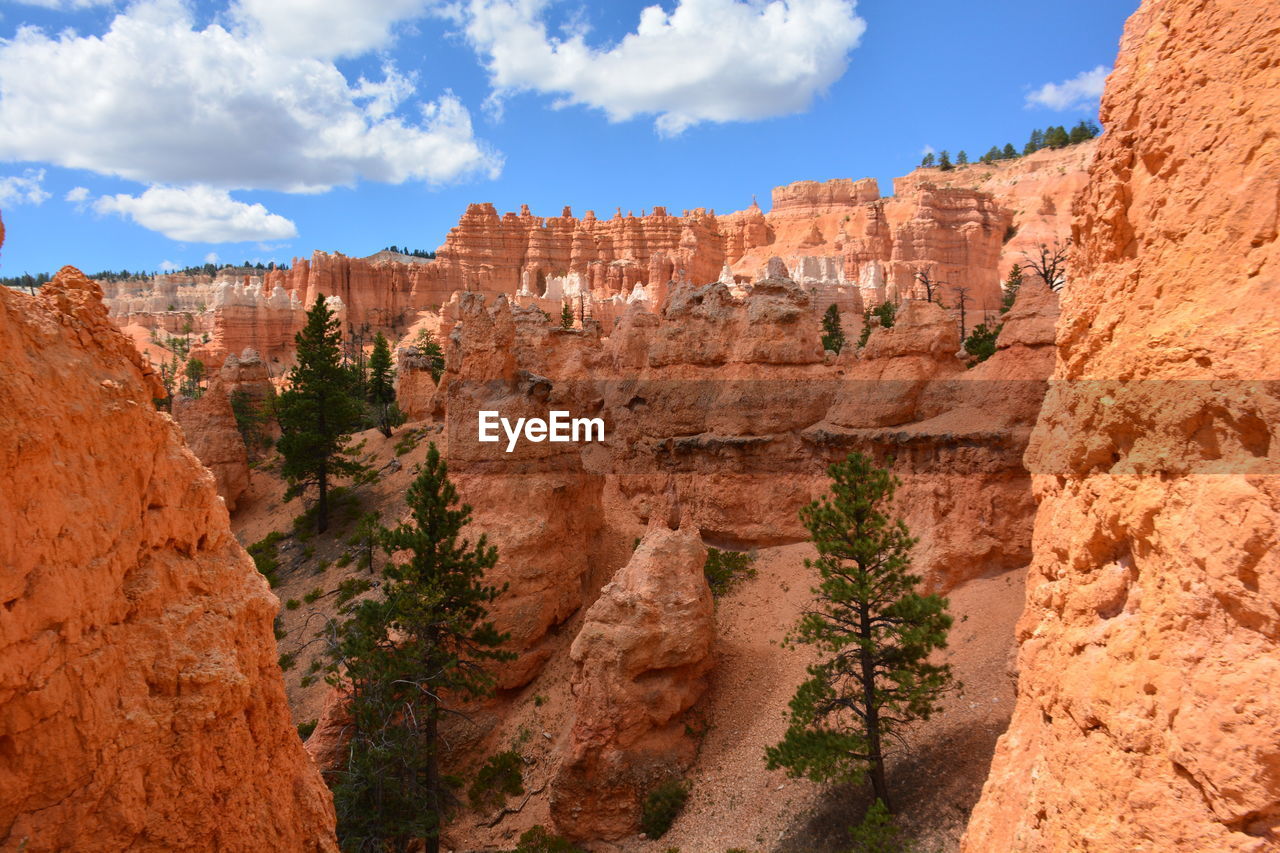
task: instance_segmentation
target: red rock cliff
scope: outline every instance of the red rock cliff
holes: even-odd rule
[[[271,626],[278,604],[231,532],[212,477],[186,448],[174,423],[151,406],[158,387],[129,340],[111,326],[97,286],[69,267],[34,299],[0,287],[0,518],[0,761],[0,848],[29,850],[336,850],[331,798],[297,738],[286,704]]]
[[[1264,851],[1280,845],[1280,595],[1280,479],[1278,475],[1280,418],[1280,262],[1276,189],[1280,184],[1280,6],[1260,0],[1147,0],[1130,20],[1102,104],[1105,127],[1086,191],[1076,202],[1076,270],[1063,299],[1055,377],[1027,456],[1040,498],[1026,610],[1019,627],[1019,695],[1011,727],[1002,739],[964,844],[967,851],[1133,850],[1186,851]]]

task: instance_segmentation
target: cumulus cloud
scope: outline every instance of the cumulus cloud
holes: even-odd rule
[[[65,201],[79,204],[84,202],[89,199],[90,192],[87,187],[77,186],[68,191],[64,197]]]
[[[205,255],[204,259],[204,263],[215,264],[219,263],[219,257],[218,253],[214,252],[210,252]]]
[[[412,119],[394,111],[412,92],[411,81],[389,69],[382,80],[350,83],[331,60],[275,50],[285,25],[274,22],[272,7],[306,6],[310,13],[353,3],[244,0],[237,7],[242,33],[214,24],[197,31],[189,10],[178,0],[142,0],[115,18],[102,36],[80,36],[68,30],[52,36],[35,27],[21,27],[10,41],[0,42],[0,159],[41,161],[152,184],[315,192],[363,179],[394,184],[416,179],[437,185],[473,175],[497,176],[502,159],[474,137],[469,111],[449,92],[419,107]],[[364,32],[357,13],[335,30],[361,31],[339,44],[327,43],[320,54],[356,51],[382,38]],[[390,0],[384,5],[401,10],[412,3]],[[372,16],[383,22],[389,15],[380,11]],[[249,18],[260,22],[260,29],[250,29]]]
[[[20,176],[0,177],[0,207],[13,206],[27,203],[35,205],[39,205],[49,198],[51,194],[44,190],[42,184],[46,173],[44,169],[28,169]]]
[[[298,235],[295,224],[284,217],[271,213],[262,204],[249,204],[232,199],[227,191],[207,186],[182,187],[152,187],[139,196],[120,194],[101,197],[94,202],[94,211],[103,214],[118,214],[134,221],[144,227],[177,241],[213,243],[287,239]]]
[[[467,39],[484,61],[497,99],[522,90],[558,95],[557,106],[579,104],[603,110],[612,122],[653,114],[658,133],[673,136],[700,122],[748,121],[799,112],[845,73],[849,54],[867,28],[850,0],[679,0],[670,14],[656,4],[643,10],[636,30],[611,47],[589,47],[583,27],[571,27],[563,37],[550,35],[542,15],[552,0],[467,0],[466,5],[451,7],[450,14],[462,23]]]
[[[171,272],[180,268],[176,263],[166,259],[161,262],[158,266],[159,270],[163,272]]]
[[[1082,72],[1074,77],[1059,83],[1047,83],[1027,95],[1026,107],[1043,107],[1058,111],[1066,111],[1089,105],[1100,97],[1103,91],[1106,78],[1111,70],[1105,66],[1100,65],[1093,69]]]
[[[423,15],[432,0],[322,0],[237,0],[230,9],[231,18],[245,35],[259,39],[273,50],[296,56],[315,58],[335,58],[341,56],[355,56],[387,46],[393,39],[393,26],[400,21]]]

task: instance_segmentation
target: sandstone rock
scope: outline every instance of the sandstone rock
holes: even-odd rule
[[[1147,0],[1130,20],[1103,101],[1104,126],[1087,187],[1076,203],[1074,272],[1064,292],[1054,380],[1027,456],[1040,500],[1026,610],[1020,624],[1018,704],[965,837],[964,850],[1274,850],[1280,837],[1280,698],[1270,687],[1280,675],[1280,568],[1274,546],[1280,519],[1275,433],[1280,406],[1273,380],[1280,368],[1280,305],[1274,295],[1280,249],[1275,224],[1280,152],[1272,142],[1280,107],[1280,67],[1274,60],[1279,13],[1274,4],[1229,0],[1198,5]]]
[[[188,445],[202,463],[213,473],[218,493],[224,498],[228,511],[234,511],[239,498],[249,486],[250,476],[246,446],[238,428],[225,387],[216,378],[199,398],[174,397],[173,414],[182,429]]]
[[[680,715],[693,706],[706,689],[706,676],[712,666],[714,605],[702,570],[707,552],[696,534],[657,525],[648,532],[625,567],[618,572],[589,610],[570,652],[574,665],[575,718],[568,750],[552,782],[551,810],[560,831],[574,838],[612,839],[636,831],[640,804],[647,787],[686,767],[694,752]]]
[[[279,604],[229,529],[226,509],[215,493],[213,478],[188,450],[172,420],[154,410],[152,397],[163,392],[128,339],[110,325],[98,286],[66,267],[33,299],[0,287],[0,508],[0,604],[0,848],[33,850],[336,850],[331,797],[299,742],[286,705],[271,624]]]

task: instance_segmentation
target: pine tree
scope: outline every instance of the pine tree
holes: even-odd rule
[[[765,750],[769,769],[785,768],[791,777],[807,777],[815,781],[853,781],[864,773],[870,777],[875,796],[892,812],[885,774],[886,743],[906,724],[929,717],[937,708],[940,695],[952,685],[950,667],[928,662],[933,650],[944,648],[951,623],[945,598],[914,592],[920,578],[910,573],[910,550],[915,543],[904,523],[885,514],[899,481],[886,470],[875,467],[869,459],[856,453],[828,468],[832,481],[831,493],[801,510],[801,519],[814,541],[819,557],[805,565],[818,570],[820,580],[815,599],[787,640],[817,647],[820,656],[790,702],[789,726],[781,742]]]
[[[969,159],[967,154],[965,150],[960,150],[957,155],[956,161],[956,165],[969,165]]]
[[[1000,325],[990,326],[984,322],[974,328],[971,335],[964,339],[963,344],[964,350],[972,357],[969,363],[971,367],[976,364],[984,361],[995,353],[997,340],[1001,327]]]
[[[1018,156],[1017,152],[1012,143],[1006,143],[1001,152],[1002,159],[1016,159]]]
[[[474,543],[462,536],[471,508],[460,503],[435,444],[430,445],[424,467],[405,494],[412,521],[383,532],[386,553],[408,555],[383,567],[380,594],[346,604],[331,653],[331,683],[344,686],[349,697],[352,737],[345,766],[335,775],[334,798],[342,847],[348,850],[404,850],[421,838],[428,853],[438,853],[440,829],[457,799],[453,792],[461,782],[442,772],[440,722],[444,713],[460,713],[446,703],[490,696],[496,680],[484,663],[514,658],[499,648],[509,637],[497,631],[487,612],[502,590],[484,584],[484,574],[495,566],[498,555],[483,535]]]
[[[1003,286],[1002,303],[1000,313],[1006,313],[1013,305],[1022,283],[1023,272],[1021,266],[1016,263],[1012,266]]]
[[[418,334],[416,344],[423,356],[427,361],[434,381],[438,383],[445,369],[445,359],[443,350],[433,334],[423,327]]]
[[[1033,153],[1044,147],[1044,135],[1041,130],[1036,129],[1031,132],[1029,140],[1024,148],[1024,155]]]
[[[1048,128],[1045,132],[1045,143],[1047,147],[1054,149],[1059,149],[1068,145],[1070,141],[1068,133],[1062,125]]]
[[[1089,140],[1093,137],[1085,121],[1081,120],[1078,124],[1073,127],[1069,134],[1069,144],[1075,144]]]
[[[823,334],[821,340],[824,351],[840,353],[846,341],[842,326],[838,307],[832,303],[824,314],[822,322]]]
[[[350,434],[361,426],[364,414],[361,402],[351,389],[351,373],[342,365],[340,323],[325,304],[323,295],[319,295],[314,305],[308,312],[306,325],[295,337],[297,348],[297,363],[289,373],[290,388],[279,395],[277,402],[278,418],[282,434],[277,444],[283,458],[282,473],[288,484],[285,500],[302,495],[313,485],[317,488],[316,516],[318,532],[324,533],[328,526],[329,492],[333,478],[356,476],[367,469],[353,457],[347,443]]]
[[[923,156],[921,163],[921,167],[932,167],[936,164],[935,156],[932,152],[928,152]]]
[[[951,171],[954,167],[950,159],[948,151],[944,150],[939,153],[938,166],[941,171]]]
[[[983,158],[984,162],[991,163],[1001,159],[1001,151],[997,146],[992,146]]]
[[[375,336],[373,349],[369,361],[368,400],[373,406],[378,427],[385,437],[392,437],[392,428],[397,420],[395,409],[395,393],[393,384],[391,355],[388,342],[380,331]]]
[[[562,327],[566,329],[571,329],[574,325],[574,313],[570,301],[566,300],[562,303],[561,321]]]

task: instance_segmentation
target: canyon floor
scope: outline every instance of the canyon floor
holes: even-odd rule
[[[787,647],[783,641],[809,599],[815,575],[804,563],[814,552],[807,542],[757,549],[756,576],[742,581],[716,603],[716,661],[708,692],[686,717],[686,724],[701,734],[698,758],[687,777],[692,789],[685,809],[667,834],[655,841],[638,836],[590,845],[592,850],[623,853],[671,850],[838,851],[847,847],[847,827],[858,821],[869,800],[863,786],[821,786],[764,768],[763,752],[785,732],[787,705],[811,658],[806,648]],[[987,773],[997,738],[1008,725],[1016,687],[1011,669],[1015,624],[1023,606],[1025,570],[1015,570],[977,578],[949,594],[954,623],[946,656],[963,686],[945,699],[943,712],[915,728],[890,764],[890,779],[907,831],[927,851],[955,851]],[[577,633],[590,600],[555,633],[552,656],[536,680],[522,688],[502,693],[472,713],[472,722],[454,731],[456,768],[462,776],[492,753],[513,747],[524,757],[526,796],[510,799],[506,812],[462,813],[447,829],[447,850],[510,850],[522,832],[535,825],[551,826],[548,785],[573,723],[569,647]],[[334,611],[335,591],[342,579],[364,573],[353,564],[337,565],[354,548],[346,542],[352,525],[341,522],[328,534],[300,539],[291,533],[302,504],[282,502],[283,486],[269,463],[258,466],[232,520],[237,537],[247,546],[276,531],[288,534],[279,541],[278,597],[296,606],[280,609],[280,653],[296,656],[284,676],[295,723],[310,723],[321,715],[327,688],[322,679],[303,686],[314,661],[322,660],[322,628]],[[409,424],[388,440],[373,430],[356,437],[380,477],[357,491],[362,511],[378,510],[386,524],[402,515],[404,491],[436,433],[431,424]],[[421,437],[415,447],[398,455],[407,434]]]

